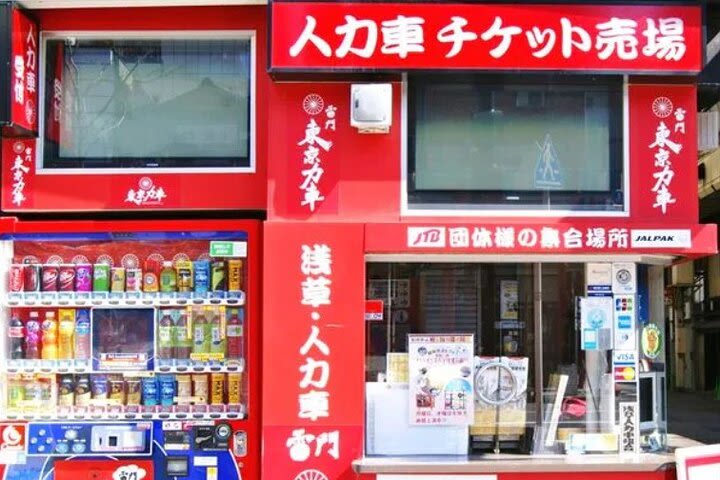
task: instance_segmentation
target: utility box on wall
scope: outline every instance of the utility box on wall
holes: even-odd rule
[[[671,267],[671,286],[686,286],[693,285],[694,281],[694,265],[692,261],[688,261]]]
[[[360,133],[388,133],[392,122],[392,86],[388,82],[387,84],[353,84],[351,87],[351,126],[359,129]]]

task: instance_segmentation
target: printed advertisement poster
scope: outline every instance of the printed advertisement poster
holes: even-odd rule
[[[500,296],[501,320],[518,320],[518,281],[510,280],[504,280],[500,282]]]
[[[408,338],[410,388],[409,397],[410,425],[467,425],[473,423],[474,411],[473,380],[473,358],[474,344],[473,335],[411,335]]]
[[[581,335],[581,346],[582,350],[608,350],[612,348],[613,332],[612,324],[614,316],[613,307],[613,297],[585,297],[580,300],[582,334]]]

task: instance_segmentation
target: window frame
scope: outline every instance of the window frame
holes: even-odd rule
[[[38,85],[38,135],[36,151],[37,175],[80,175],[165,173],[169,174],[206,173],[256,173],[257,166],[256,143],[256,129],[257,77],[256,79],[257,34],[256,30],[233,30],[90,30],[86,31],[66,30],[41,31],[39,41],[40,47]],[[46,105],[46,91],[47,73],[46,68],[48,40],[60,40],[68,38],[110,40],[249,40],[249,92],[250,96],[248,104],[248,166],[205,167],[201,166],[191,167],[150,166],[140,167],[48,167],[44,165]],[[194,157],[201,161],[203,157]]]
[[[518,73],[498,74],[485,74],[481,73],[431,74],[419,78],[403,73],[402,85],[401,112],[402,121],[401,128],[401,183],[400,188],[401,216],[408,217],[435,216],[454,217],[471,217],[475,216],[504,217],[628,217],[630,200],[629,127],[628,76],[620,76],[547,74],[530,71],[527,76],[518,80]],[[621,102],[620,108],[611,112],[612,124],[611,133],[621,136],[620,146],[614,147],[617,152],[610,167],[616,171],[611,179],[611,190],[615,186],[622,188],[622,201],[621,208],[609,210],[598,204],[586,209],[572,208],[582,204],[559,204],[549,209],[542,209],[543,203],[519,203],[459,202],[458,198],[471,195],[480,196],[490,191],[448,190],[426,190],[424,195],[444,196],[446,200],[433,202],[411,201],[411,197],[417,194],[413,184],[415,136],[414,99],[415,84],[431,84],[438,81],[450,83],[472,80],[478,85],[501,85],[506,82],[513,85],[538,84],[541,80],[544,84],[593,85],[599,81],[604,85],[611,85],[619,87],[613,92]],[[574,197],[579,198],[589,192],[574,192]],[[499,196],[504,191],[492,191]],[[612,195],[612,190],[602,194]]]

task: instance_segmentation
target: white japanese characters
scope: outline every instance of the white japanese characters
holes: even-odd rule
[[[661,210],[662,214],[666,214],[669,206],[675,204],[678,200],[674,197],[670,187],[675,174],[671,155],[678,155],[684,146],[676,139],[685,135],[685,118],[687,111],[681,107],[675,107],[670,99],[666,97],[658,97],[653,102],[651,107],[654,114],[659,120],[655,133],[655,140],[648,147],[653,153],[653,165],[655,169],[653,173],[653,184],[651,191],[655,195],[653,207]],[[674,123],[671,130],[666,122],[670,123],[671,114],[674,118]],[[671,139],[675,134],[675,140]]]
[[[523,50],[529,49],[532,56],[541,60],[556,50],[566,59],[581,54],[595,55],[598,60],[615,59],[628,62],[643,57],[652,57],[670,62],[682,60],[687,50],[684,21],[680,18],[648,18],[643,22],[628,18],[612,17],[589,28],[575,24],[571,18],[562,17],[552,24],[538,25],[525,28],[513,24],[512,20],[496,16],[487,23],[472,25],[465,17],[449,14],[444,27],[425,33],[426,21],[424,17],[398,14],[393,18],[360,18],[346,13],[343,23],[333,27],[335,38],[324,38],[317,33],[318,21],[313,15],[305,15],[305,26],[288,51],[291,57],[297,57],[308,49],[314,49],[324,57],[341,59],[351,55],[363,58],[370,58],[378,53],[406,59],[411,55],[426,52],[425,38],[449,45],[445,58],[452,58],[460,54],[467,43],[478,42],[486,46],[491,57],[499,59],[511,53],[516,42],[524,42]]]
[[[319,418],[329,417],[330,408],[330,398],[327,386],[330,376],[330,365],[328,358],[331,352],[329,345],[322,340],[321,320],[322,316],[322,307],[331,304],[332,253],[330,247],[324,244],[302,245],[300,259],[300,270],[304,278],[301,284],[301,305],[309,307],[310,331],[306,340],[299,348],[299,353],[302,357],[304,363],[299,366],[301,377],[299,384],[300,393],[298,399],[298,418],[315,421]]]
[[[32,127],[36,120],[36,107],[34,99],[37,89],[37,43],[35,27],[31,24],[27,34],[23,40],[23,51],[15,53],[13,57],[13,102],[23,107],[24,120]]]
[[[340,453],[340,436],[338,431],[323,432],[317,435],[306,433],[306,429],[295,429],[285,443],[288,449],[290,457],[293,461],[300,462],[308,460],[311,456],[320,457],[324,452],[335,460],[339,459]]]
[[[11,198],[12,204],[19,207],[23,205],[27,199],[25,192],[26,190],[26,175],[30,173],[34,155],[34,149],[31,145],[21,141],[17,141],[12,144],[13,160],[11,169],[12,175],[12,185]]]
[[[325,109],[323,98],[316,94],[309,94],[304,98],[302,103],[304,112],[310,117],[305,128],[304,136],[296,145],[303,147],[301,172],[302,180],[299,187],[304,193],[300,205],[308,208],[311,212],[315,211],[319,203],[323,202],[325,198],[319,187],[325,170],[322,166],[323,162],[321,156],[321,152],[330,152],[334,142],[325,138],[323,132],[334,132],[336,128],[336,117],[337,107],[329,104]],[[318,124],[313,117],[324,111],[325,121]],[[353,50],[348,43],[346,53]]]
[[[131,203],[138,206],[149,205],[161,205],[167,196],[164,188],[156,185],[152,179],[148,177],[142,177],[138,182],[138,190],[129,189],[126,196],[125,203]]]
[[[627,228],[589,227],[583,230],[573,227],[533,226],[522,227],[510,226],[459,226],[455,227],[408,227],[407,246],[413,248],[443,247],[456,248],[469,248],[483,250],[507,250],[532,248],[550,251],[555,250],[600,250],[607,249],[620,250],[629,248],[629,232]],[[433,238],[432,244],[427,240]]]

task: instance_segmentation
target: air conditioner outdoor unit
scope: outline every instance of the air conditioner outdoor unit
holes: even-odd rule
[[[710,151],[719,148],[720,122],[720,112],[713,110],[712,111],[702,112],[698,112],[698,150],[701,152]]]
[[[392,122],[392,86],[388,82],[387,84],[353,84],[351,87],[351,126],[359,129],[360,133],[388,133]]]

